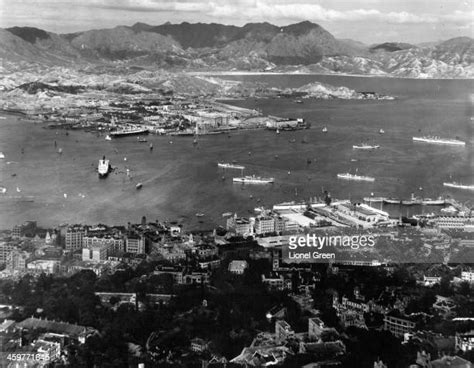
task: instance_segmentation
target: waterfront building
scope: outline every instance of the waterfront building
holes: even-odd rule
[[[253,234],[253,228],[252,224],[249,219],[241,217],[239,219],[236,214],[232,217],[228,217],[226,225],[226,229],[230,231],[234,231],[236,234],[244,236],[251,235]]]
[[[276,232],[275,231],[275,219],[271,216],[260,216],[255,219],[255,234],[259,235]]]
[[[67,228],[65,236],[65,249],[69,251],[74,251],[83,248],[83,238],[87,232],[87,227],[80,225],[72,225]]]
[[[433,220],[437,227],[441,229],[452,230],[457,230],[470,231],[474,226],[474,216],[439,216]]]

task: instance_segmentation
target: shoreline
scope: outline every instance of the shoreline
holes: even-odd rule
[[[197,77],[202,76],[230,76],[273,75],[287,75],[291,76],[304,75],[327,76],[344,77],[373,78],[401,79],[402,80],[448,80],[457,81],[459,80],[474,81],[474,78],[423,78],[407,77],[395,76],[387,74],[383,75],[373,74],[361,74],[339,73],[329,73],[307,72],[272,72],[250,71],[184,71],[184,74]]]

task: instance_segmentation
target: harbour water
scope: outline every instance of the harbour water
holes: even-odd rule
[[[155,136],[146,137],[155,149],[139,143],[135,136],[106,141],[105,137],[81,131],[64,131],[45,128],[45,124],[21,121],[12,115],[0,121],[0,149],[6,156],[0,160],[0,186],[7,187],[7,193],[0,195],[0,228],[8,228],[28,220],[37,220],[40,225],[49,226],[65,223],[89,223],[124,224],[128,221],[139,221],[144,214],[148,219],[176,220],[189,228],[207,228],[225,224],[221,214],[230,211],[246,216],[255,207],[321,195],[323,190],[329,191],[333,197],[357,200],[369,195],[408,198],[413,194],[424,197],[451,196],[462,202],[473,200],[472,192],[443,187],[443,181],[457,181],[467,184],[474,183],[473,131],[471,94],[473,81],[431,80],[404,80],[376,78],[309,76],[232,76],[231,78],[263,81],[276,86],[297,86],[316,80],[335,85],[344,85],[359,91],[370,91],[399,96],[395,101],[369,101],[313,100],[298,104],[292,99],[251,99],[229,102],[240,106],[260,109],[263,113],[285,117],[304,118],[311,123],[311,129],[290,132],[254,131],[240,131],[221,135],[201,136],[195,145],[192,137],[173,137]],[[246,166],[245,174],[275,178],[275,184],[264,186],[233,185],[231,177],[240,175],[240,171],[219,169],[216,162],[233,162]],[[466,147],[429,145],[411,141],[414,135],[434,135],[465,140]],[[97,163],[105,155],[115,169],[105,180],[98,178]],[[374,177],[374,183],[337,180],[337,174],[347,172]],[[351,147],[362,142],[381,145],[376,151],[355,150]],[[141,190],[136,190],[136,183],[143,183]],[[325,135],[321,130],[325,125],[329,129]],[[196,218],[195,213],[205,214]]]

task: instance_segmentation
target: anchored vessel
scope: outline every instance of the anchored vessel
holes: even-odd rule
[[[337,174],[337,177],[341,179],[349,180],[362,181],[374,182],[375,180],[375,178],[367,176],[358,175],[347,173],[343,173],[341,174]]]
[[[466,185],[455,182],[444,182],[443,185],[444,186],[459,189],[474,190],[474,185]]]
[[[423,137],[413,137],[413,141],[418,142],[430,143],[435,144],[452,145],[461,146],[465,146],[465,142],[455,139],[442,138],[434,136],[425,136]]]
[[[353,149],[357,149],[366,150],[376,149],[380,147],[379,145],[371,145],[363,143],[358,145],[353,145]]]
[[[103,156],[103,157],[100,161],[99,159],[98,172],[100,178],[104,178],[107,177],[108,173],[109,173],[111,168],[110,165],[109,160],[105,158],[105,156]]]
[[[238,177],[233,178],[233,182],[237,183],[250,184],[269,184],[274,182],[274,178],[266,178],[258,177],[254,175],[250,176]]]
[[[222,168],[231,169],[235,169],[244,170],[245,168],[245,167],[241,165],[237,165],[229,163],[217,163],[218,167]]]
[[[115,137],[115,138],[133,135],[147,134],[148,132],[148,130],[143,128],[137,128],[133,129],[127,129],[111,132],[110,135],[111,137]]]

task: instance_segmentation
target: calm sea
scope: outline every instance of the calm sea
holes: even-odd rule
[[[233,211],[246,216],[256,206],[270,206],[274,203],[320,196],[323,190],[329,191],[333,197],[357,200],[369,195],[408,198],[411,193],[425,197],[451,196],[463,202],[474,199],[472,192],[442,187],[443,181],[452,180],[474,184],[472,100],[473,81],[427,80],[292,75],[288,76],[231,76],[227,78],[263,81],[273,86],[295,87],[314,81],[346,86],[361,91],[374,91],[399,97],[394,101],[307,101],[298,105],[291,99],[251,99],[229,102],[235,105],[261,109],[263,113],[285,117],[304,118],[312,124],[311,129],[293,132],[243,131],[228,135],[202,136],[195,147],[190,137],[171,137],[147,136],[148,143],[138,143],[136,136],[108,141],[93,134],[80,131],[57,131],[10,116],[0,122],[0,150],[6,157],[0,161],[0,185],[7,188],[7,193],[0,196],[0,228],[8,228],[28,220],[37,220],[40,225],[49,226],[65,223],[90,223],[123,224],[140,221],[142,215],[151,220],[177,220],[189,228],[208,228],[225,223],[221,213]],[[247,167],[246,174],[275,177],[276,184],[267,186],[245,186],[232,184],[232,176],[241,173],[217,169],[217,161],[235,161]],[[462,139],[468,143],[465,148],[413,143],[412,135],[435,135]],[[116,169],[105,181],[98,178],[96,170],[98,161],[105,154]],[[343,171],[376,177],[375,183],[342,181],[335,178]],[[382,148],[369,152],[354,151],[352,145],[362,142],[379,144]],[[144,183],[141,191],[134,188],[138,182]],[[320,131],[325,125],[329,131],[326,135]],[[149,143],[153,143],[154,151],[148,149]],[[195,213],[203,213],[204,217],[196,217]],[[131,177],[125,174],[128,167]],[[56,153],[61,147],[63,154]],[[384,128],[385,134],[378,134]]]

